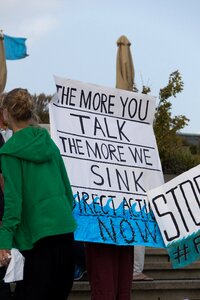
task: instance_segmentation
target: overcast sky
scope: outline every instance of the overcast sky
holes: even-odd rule
[[[116,41],[122,35],[126,35],[132,44],[131,49],[136,73],[135,82],[140,91],[143,84],[150,86],[153,95],[158,97],[159,89],[167,84],[170,73],[178,69],[182,76],[184,83],[184,90],[176,99],[172,99],[173,107],[172,115],[186,115],[190,120],[189,125],[182,130],[185,132],[200,133],[199,115],[200,87],[200,1],[194,0],[109,0],[0,0],[0,27],[7,35],[27,38],[26,46],[29,57],[16,61],[7,61],[8,76],[7,80],[6,91],[19,87],[28,88],[31,93],[40,93],[53,94],[55,90],[53,75],[54,75],[115,88],[116,70],[116,56],[117,50]]]

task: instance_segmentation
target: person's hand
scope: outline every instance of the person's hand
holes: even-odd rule
[[[10,252],[10,250],[0,250],[0,266],[4,266],[8,265],[9,262],[11,257]]]

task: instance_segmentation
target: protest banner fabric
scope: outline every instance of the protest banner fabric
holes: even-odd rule
[[[143,245],[157,247],[165,247],[157,224],[148,203],[146,191],[163,183],[163,176],[152,126],[155,108],[155,98],[151,96],[112,88],[108,88],[55,77],[57,92],[50,104],[50,114],[51,134],[60,150],[66,166],[74,195],[74,215],[78,224],[78,228],[74,235],[77,240],[122,245]]]
[[[147,192],[150,203],[163,237],[164,242],[168,251],[173,268],[178,268],[186,266],[200,258],[200,165],[193,168],[161,186]]]

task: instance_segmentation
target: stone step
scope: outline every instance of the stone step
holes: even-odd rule
[[[181,300],[185,299],[194,300],[200,300],[200,280],[153,280],[155,281],[143,282],[137,283],[133,282],[132,297],[132,299],[137,300],[143,300],[148,298],[148,300]]]
[[[168,253],[166,249],[162,248],[156,248],[146,247],[145,249],[145,253],[148,255],[157,256],[157,255],[159,256],[168,255]]]
[[[151,255],[156,254],[161,254],[159,255],[167,254],[167,252],[166,248],[160,248],[146,247],[145,249],[147,250],[145,251],[149,254],[153,254]]]
[[[200,264],[198,263],[191,264],[191,265],[185,268],[178,269],[174,269],[172,268],[170,263],[157,263],[153,262],[155,263],[145,263],[144,270],[144,274],[154,279],[155,280],[171,280],[186,279],[190,280],[195,279],[200,279]],[[86,273],[83,280],[88,280],[88,277]]]
[[[144,268],[144,272],[147,276],[152,277],[155,279],[200,279],[200,263],[199,261],[191,264],[185,268],[173,269],[170,262],[159,262],[152,261],[154,262],[145,261]]]
[[[166,265],[172,268],[171,266],[170,259],[168,253],[166,249],[146,248],[145,255],[145,263],[150,266],[155,264],[156,267],[158,264],[159,263]],[[190,265],[193,267],[188,266],[188,268],[199,268],[200,271],[200,261],[197,261]]]
[[[170,263],[168,254],[166,249],[151,248],[147,247],[149,248],[146,248],[145,259],[144,271],[147,276],[152,277],[155,279],[199,279],[200,277],[200,261],[198,261],[184,268],[178,269],[173,269],[171,263]]]
[[[148,297],[148,300],[182,300],[186,299],[191,300],[200,300],[200,279],[194,280],[160,280],[148,281],[132,282],[132,300],[146,300]],[[88,281],[78,281],[80,282],[75,282],[72,291],[68,300],[90,300],[90,287]]]
[[[166,249],[154,248],[147,248],[146,246],[145,255],[145,262],[168,262],[170,261],[168,253]]]

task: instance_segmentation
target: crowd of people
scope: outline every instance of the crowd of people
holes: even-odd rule
[[[0,227],[0,274],[1,284],[0,289],[5,291],[2,300],[9,299],[10,295],[10,286],[2,281],[5,271],[10,259],[10,252],[12,248],[17,248],[25,258],[24,269],[24,276],[22,281],[17,281],[14,296],[15,300],[48,300],[53,299],[66,300],[71,290],[74,280],[79,280],[86,271],[90,282],[92,300],[130,300],[132,280],[153,280],[143,274],[145,247],[135,247],[134,271],[133,268],[133,247],[94,243],[74,242],[74,232],[77,226],[72,213],[73,196],[67,173],[59,150],[47,131],[37,125],[37,118],[31,96],[26,89],[19,88],[11,91],[4,97],[0,110],[0,125],[1,129],[0,140],[0,167],[1,171],[0,180],[0,220],[2,220]]]

